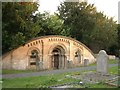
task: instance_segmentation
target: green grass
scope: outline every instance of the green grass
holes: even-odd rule
[[[82,72],[67,72],[69,73],[55,74],[43,76],[39,76],[29,77],[21,78],[7,79],[3,79],[3,88],[36,88],[45,87],[57,85],[67,83],[73,82],[77,82],[81,81],[78,79],[78,80],[71,78],[67,78],[64,76],[69,75],[79,75],[80,73],[84,73]],[[100,84],[96,84],[92,85],[92,84],[86,86],[90,86],[90,88],[109,88],[114,86],[109,86],[103,83],[98,83]],[[117,74],[118,68],[116,67],[118,66],[109,68],[109,73],[113,74]],[[87,72],[89,71],[85,71],[83,72]],[[82,89],[81,85],[79,88],[81,87]]]
[[[96,62],[89,65],[90,66],[96,66]]]
[[[6,69],[2,70],[2,74],[14,74],[23,73],[36,72],[38,71],[34,70],[4,70]]]
[[[108,59],[108,64],[117,64],[117,61],[115,60],[110,59],[109,61]],[[90,66],[96,66],[96,62],[89,65]]]
[[[118,63],[117,60],[113,60],[111,59],[107,62],[110,64],[117,64]]]
[[[25,73],[34,72],[38,72],[35,70],[4,70],[6,69],[2,70],[2,74],[12,74]],[[116,64],[117,63],[116,60],[109,60],[108,63],[111,64]],[[90,64],[89,66],[96,66],[96,63],[92,63],[94,64]]]
[[[68,73],[51,75],[41,76],[32,77],[22,78],[7,79],[3,79],[3,88],[22,88],[20,87],[25,88],[34,88],[47,87],[48,86],[62,84],[72,82],[77,82],[80,80],[76,80],[71,78],[65,78],[65,75],[72,75],[77,73],[79,72],[76,72],[72,73]]]
[[[111,74],[117,74],[118,76],[118,66],[115,66],[110,68],[109,67],[108,72]]]

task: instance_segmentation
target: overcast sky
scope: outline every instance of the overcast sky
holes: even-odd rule
[[[118,21],[118,3],[120,0],[88,0],[88,3],[95,4],[95,6],[96,6],[98,11],[103,11],[105,15],[110,16],[108,17],[113,17],[115,18],[113,19]],[[57,10],[57,6],[59,6],[60,2],[64,1],[62,0],[39,0],[40,5],[39,10],[40,11],[42,12],[47,11],[51,13],[53,13]]]

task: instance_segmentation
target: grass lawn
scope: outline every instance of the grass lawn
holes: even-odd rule
[[[57,74],[42,76],[29,77],[21,78],[7,79],[3,79],[3,88],[36,88],[45,87],[57,85],[66,83],[75,82],[80,82],[79,78],[78,80],[71,78],[67,78],[64,76],[69,75],[77,75],[81,73],[84,73],[82,72],[68,72],[70,73]],[[101,83],[97,84],[87,85],[88,86],[91,88],[110,88],[114,86],[109,86],[103,83]],[[116,67],[113,67],[109,68],[109,73],[113,74],[117,74],[118,69],[117,65]],[[80,86],[79,87],[80,89]]]
[[[115,64],[119,63],[115,60],[110,59],[109,61],[108,59],[108,64]],[[96,66],[96,61],[95,63],[88,65],[91,66]]]
[[[114,74],[118,75],[118,66],[115,66],[110,68],[109,67],[108,71],[110,74]]]
[[[36,70],[2,70],[2,74],[12,74],[25,73],[32,72],[36,72]]]
[[[36,70],[2,70],[2,74],[14,74],[23,73],[36,72]],[[109,60],[108,63],[111,64],[117,64],[116,60]],[[94,64],[90,64],[89,66],[96,66],[96,63],[92,63]]]
[[[110,64],[117,64],[118,63],[117,60],[113,60],[111,59],[107,62]]]
[[[20,87],[25,88],[32,88],[47,87],[48,86],[62,84],[72,82],[78,82],[81,80],[77,80],[70,78],[65,78],[65,75],[69,75],[78,74],[78,72],[73,72],[71,73],[56,74],[43,76],[37,76],[33,77],[21,78],[7,79],[3,79],[3,88],[11,88],[9,87],[14,88],[22,88]]]

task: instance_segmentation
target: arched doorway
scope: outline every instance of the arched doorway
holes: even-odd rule
[[[64,48],[60,46],[56,46],[52,51],[52,57],[51,58],[52,62],[51,65],[52,63],[52,68],[55,69],[65,68],[66,63],[66,59],[65,52]]]

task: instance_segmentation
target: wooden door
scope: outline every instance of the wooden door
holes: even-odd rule
[[[59,68],[59,55],[54,55],[54,68],[57,69]]]

